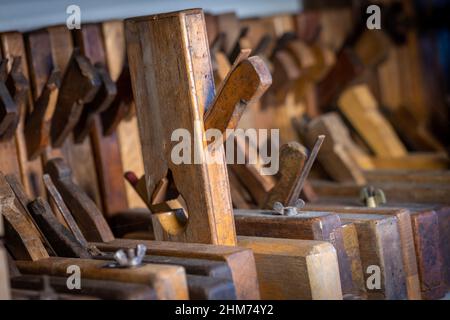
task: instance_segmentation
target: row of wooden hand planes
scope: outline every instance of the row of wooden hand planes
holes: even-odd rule
[[[308,158],[305,148],[294,141],[280,147],[280,177],[261,176],[253,165],[229,165],[225,163],[175,164],[171,161],[172,132],[180,127],[201,138],[200,155],[205,158],[212,153],[224,157],[222,148],[211,150],[205,138],[205,129],[216,128],[222,131],[235,128],[245,109],[252,110],[273,80],[273,85],[263,103],[280,109],[300,82],[309,93],[313,82],[346,71],[344,58],[292,35],[265,34],[249,49],[246,35],[254,29],[239,29],[235,38],[214,29],[231,32],[230,23],[240,22],[232,15],[205,16],[201,10],[193,10],[129,19],[124,24],[118,21],[87,25],[72,33],[64,27],[52,27],[22,35],[18,33],[1,34],[2,52],[7,59],[4,83],[8,117],[3,117],[7,134],[1,143],[0,209],[6,225],[5,244],[12,259],[0,259],[3,264],[8,263],[13,297],[152,299],[358,299],[432,299],[442,297],[449,285],[449,209],[439,204],[448,202],[444,173],[409,173],[389,172],[384,175],[350,163],[357,148],[336,115],[316,116],[301,133],[306,144],[312,147],[320,134],[326,134]],[[129,162],[125,159],[141,147],[146,176],[140,179],[130,171],[125,176],[149,210],[129,210],[129,202],[122,175]],[[306,183],[306,178],[317,153],[319,161],[329,175],[338,181],[345,170],[358,171],[361,178],[347,180],[348,184]],[[110,266],[122,248],[134,257],[143,245],[147,248],[139,266],[119,268]],[[139,137],[126,147],[128,136],[136,132],[119,121],[131,114],[131,83],[139,126]],[[343,105],[364,106],[367,88],[359,86],[341,99]],[[66,285],[67,270],[72,264],[81,268],[82,290],[69,290]],[[380,287],[368,287],[371,265],[380,269]],[[312,50],[322,57],[319,67],[302,56]],[[377,187],[363,189],[364,206],[357,197],[367,180]],[[300,195],[311,204],[296,207]],[[383,190],[389,201],[389,206],[374,207],[384,201]],[[339,82],[339,88],[327,89],[338,93],[344,86]],[[401,204],[412,200],[429,204]],[[267,49],[273,40],[277,43],[273,51]],[[269,19],[259,25],[263,29],[271,23]],[[300,76],[290,74],[295,65]],[[127,54],[129,68],[124,67]],[[215,82],[220,83],[216,95]]]

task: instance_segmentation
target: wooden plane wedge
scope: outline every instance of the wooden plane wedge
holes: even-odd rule
[[[56,109],[57,101],[59,92],[59,88],[61,84],[61,75],[58,69],[52,71],[39,97],[35,102],[33,111],[27,116],[25,126],[25,134],[27,145],[27,154],[29,159],[32,160],[40,156],[41,154],[50,143],[50,134],[52,117]]]
[[[3,136],[8,132],[11,125],[14,123],[18,116],[18,110],[17,105],[14,100],[12,94],[8,88],[6,84],[7,78],[8,78],[7,65],[8,60],[5,59],[0,61],[0,138],[5,139],[7,138]]]
[[[70,134],[78,121],[84,104],[91,101],[95,96],[101,85],[101,80],[96,71],[87,58],[80,53],[79,49],[74,49],[70,60],[63,77],[57,103],[58,105],[52,118],[51,127],[51,136],[52,146],[56,147],[60,147],[69,134]],[[77,84],[75,88],[73,84]]]

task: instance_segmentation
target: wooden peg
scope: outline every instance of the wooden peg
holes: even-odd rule
[[[52,145],[55,147],[61,146],[64,141],[75,126],[78,121],[82,111],[83,104],[92,100],[98,91],[101,84],[101,80],[95,70],[86,57],[82,55],[78,49],[74,49],[72,56],[63,78],[57,104],[58,104],[52,119],[51,132]],[[74,83],[78,84],[74,89]]]
[[[171,170],[176,187],[187,204],[189,219],[184,232],[179,235],[167,235],[168,238],[175,240],[220,244],[235,244],[235,235],[232,214],[232,208],[225,163],[191,165],[187,164],[174,164],[171,159],[171,150],[174,145],[170,138],[175,129],[184,128],[197,139],[205,141],[203,118],[204,111],[212,104],[214,85],[204,24],[203,11],[198,9],[126,20],[126,35],[130,68],[133,84],[145,164],[152,163],[152,170],[146,172],[147,190],[152,193],[157,183]],[[154,68],[146,77],[151,77],[156,86],[150,88],[145,85],[146,81],[139,70],[148,63],[157,64],[161,68]],[[160,41],[161,30],[172,35],[175,40],[175,46]],[[152,61],[143,58],[143,52],[139,48],[140,39],[145,39],[146,50],[150,50]],[[208,155],[211,151],[202,146],[198,150],[202,158]],[[223,159],[223,149],[214,150],[214,157]],[[157,42],[163,44],[156,47],[151,44]],[[195,82],[196,92],[190,90]],[[203,191],[192,193],[192,188]],[[187,53],[187,48],[196,52]],[[178,73],[179,68],[187,72]],[[177,121],[172,120],[176,113]],[[188,37],[182,36],[187,31]],[[160,154],[157,158],[152,155]],[[180,103],[186,106],[181,108]],[[188,186],[185,181],[190,181]],[[151,147],[152,151],[146,150]],[[171,92],[176,94],[165,94]],[[160,116],[155,118],[155,114]]]
[[[38,158],[48,145],[50,141],[50,127],[53,115],[56,107],[60,84],[60,72],[57,70],[53,70],[39,97],[35,102],[33,111],[27,117],[25,128],[25,135],[27,143],[27,153],[30,160]]]
[[[250,50],[242,51],[234,63],[231,69],[219,88],[215,99],[210,108],[205,112],[204,119],[205,130],[212,129],[217,129],[221,131],[224,136],[224,141],[226,138],[226,129],[235,129],[241,116],[247,106],[257,101],[265,92],[271,83],[271,76],[269,71],[262,60],[256,56],[249,58]]]
[[[72,182],[71,171],[61,158],[48,161],[44,169],[50,176],[61,194],[66,204],[72,213],[85,238],[89,241],[105,241],[103,242],[113,241],[114,237],[107,223],[93,201],[75,184]]]

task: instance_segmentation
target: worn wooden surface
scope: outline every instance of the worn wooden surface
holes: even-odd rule
[[[366,181],[360,167],[361,162],[370,162],[361,150],[352,142],[348,131],[342,121],[336,113],[330,113],[312,120],[308,125],[306,136],[306,142],[308,146],[312,146],[318,135],[325,134],[326,138],[318,155],[318,160],[324,168],[329,176],[335,180],[340,182],[351,181],[357,184],[364,184]]]
[[[89,241],[112,241],[114,237],[107,223],[102,214],[94,203],[81,188],[72,181],[72,172],[62,159],[58,158],[48,161],[45,167],[45,172],[49,174],[62,196],[66,204],[74,217],[85,237]]]
[[[73,135],[70,134],[65,140],[61,148],[48,148],[46,151],[44,162],[51,158],[62,157],[68,164],[74,172],[74,178],[81,187],[100,206],[100,194],[90,138],[88,136],[83,142],[75,144],[73,140]],[[64,74],[68,67],[74,49],[74,45],[71,31],[64,26],[55,26],[47,28],[50,39],[50,43],[52,50],[52,57],[54,65]],[[87,93],[86,92],[75,92],[75,94],[79,96]]]
[[[90,258],[89,252],[84,248],[67,228],[59,222],[46,201],[42,198],[38,198],[32,201],[28,206],[29,211],[40,230],[45,234],[46,238],[50,243],[56,254],[61,257],[80,258]]]
[[[358,292],[358,295],[364,298],[366,297],[366,286],[364,278],[361,260],[359,244],[357,232],[355,225],[352,223],[343,223],[341,227],[342,235],[343,235],[344,249],[349,259],[351,267],[352,275],[352,279],[354,287]]]
[[[259,299],[260,295],[257,275],[255,267],[255,259],[251,250],[245,249],[240,247],[224,246],[214,246],[202,244],[189,243],[178,243],[155,241],[149,241],[125,239],[117,239],[108,243],[92,243],[103,251],[114,251],[123,248],[134,248],[139,242],[147,246],[147,254],[152,255],[169,256],[185,258],[193,258],[206,259],[226,262],[230,268],[238,299]]]
[[[60,92],[58,98],[58,108],[56,108],[52,119],[51,132],[52,144],[55,148],[61,146],[77,124],[82,113],[84,104],[92,101],[100,88],[101,84],[101,80],[95,69],[86,57],[78,49],[74,49],[72,56],[66,70],[62,80]],[[73,85],[74,83],[79,83],[74,89]]]
[[[5,249],[3,245],[4,227],[3,216],[0,212],[0,300],[9,300],[11,297],[9,278],[8,264],[7,257]]]
[[[212,129],[217,129],[225,135],[227,129],[235,129],[246,107],[256,102],[265,92],[270,85],[272,81],[270,73],[263,61],[257,55],[248,59],[249,51],[241,57],[233,65],[229,73],[223,81],[217,91],[218,92],[213,103],[204,116],[205,130]]]
[[[414,238],[416,234],[413,232],[410,213],[407,209],[395,208],[371,208],[352,206],[345,206],[337,204],[325,204],[316,203],[307,205],[307,210],[319,211],[330,210],[337,213],[358,214],[374,214],[395,216],[397,218],[398,228],[401,243],[403,264],[406,277],[406,282],[408,294],[408,299],[413,300],[421,299],[421,291],[419,279],[418,260],[414,246]]]
[[[267,195],[267,200],[266,200],[263,208],[272,209],[275,202],[280,202],[285,206],[294,204],[295,202],[300,196],[299,192],[296,191],[296,186],[300,178],[307,155],[306,149],[301,144],[294,142],[281,146],[279,158],[280,158],[279,170],[280,178]]]
[[[147,192],[152,195],[157,183],[171,171],[177,189],[186,202],[189,219],[184,230],[178,235],[165,234],[164,239],[183,241],[233,245],[236,243],[227,173],[222,148],[211,151],[204,147],[206,141],[203,124],[203,114],[211,104],[214,97],[214,83],[210,60],[203,14],[202,10],[188,10],[179,12],[126,20],[126,36],[129,62],[136,104],[146,172]],[[175,144],[170,138],[173,132],[179,128],[185,128],[198,143],[195,148],[197,156],[204,160],[210,155],[219,160],[217,164],[173,164],[170,153]],[[155,63],[159,68],[148,68],[149,72],[144,74],[139,70]],[[157,222],[154,228],[161,228]],[[151,86],[146,85],[147,81],[151,81]]]
[[[7,65],[7,61],[2,59],[1,50],[0,51],[0,69],[1,76],[0,85],[1,89],[0,90],[0,149],[2,153],[11,155],[8,157],[1,157],[0,162],[0,171],[6,174],[15,174],[20,175],[20,171],[17,151],[16,142],[14,136],[10,137],[5,137],[6,132],[8,131],[12,121],[13,121],[18,110],[17,105],[14,101],[6,84],[8,75],[6,67]]]
[[[186,275],[182,267],[165,265],[157,265],[147,264],[134,269],[106,268],[107,261],[69,258],[59,258],[52,257],[31,262],[27,261],[16,261],[17,265],[20,271],[25,274],[46,274],[56,276],[67,276],[67,268],[71,265],[75,265],[79,266],[83,277],[87,279],[108,280],[130,283],[136,283],[148,285],[154,289],[158,299],[181,300],[188,299],[188,292],[186,280]]]
[[[442,255],[443,261],[444,272],[444,276],[447,286],[447,290],[450,286],[450,209],[447,205],[443,207],[437,208],[434,210],[438,217],[439,229],[440,247]]]
[[[322,300],[327,299],[338,300],[342,299],[342,294],[336,252],[330,243],[318,241],[247,237],[239,236],[238,245],[254,251],[262,299],[315,299]]]
[[[154,289],[146,285],[131,283],[126,283],[115,281],[111,281],[88,279],[81,279],[81,288],[77,290],[70,290],[67,286],[67,277],[61,277],[49,276],[49,283],[52,289],[57,293],[75,294],[77,299],[84,299],[79,296],[91,296],[106,300],[155,300],[157,297]],[[11,279],[11,285],[13,289],[32,290],[42,290],[44,287],[42,276],[34,275],[19,275],[21,276],[16,276]]]
[[[7,247],[16,259],[30,260],[33,261],[49,257],[48,254],[41,240],[39,233],[36,228],[27,217],[20,205],[13,191],[2,174],[0,174],[0,208],[4,217],[5,227],[6,242]]]
[[[134,106],[133,95],[129,70],[127,62],[124,24],[121,20],[102,22],[102,35],[106,60],[109,73],[112,80],[116,82],[117,94],[114,100],[106,111],[101,113],[102,128],[104,135],[109,135],[117,132],[120,148],[123,171],[135,171],[139,176],[144,174],[144,168],[141,147],[136,147],[141,145],[136,115],[131,116]],[[144,208],[145,205],[128,184],[125,185],[128,206],[131,208]]]
[[[108,217],[114,215],[114,213],[125,209],[128,207],[124,182],[121,176],[123,172],[121,158],[119,141],[116,132],[112,132],[109,136],[104,136],[104,132],[100,118],[100,112],[107,110],[110,106],[113,100],[117,90],[109,73],[106,69],[107,62],[102,34],[101,24],[90,24],[86,27],[76,32],[76,43],[92,64],[99,68],[103,68],[103,78],[101,82],[104,89],[98,92],[91,105],[85,107],[90,109],[85,109],[90,123],[90,134],[99,182],[102,202],[102,211]]]
[[[435,211],[429,211],[424,213],[415,212],[411,214],[412,227],[415,236],[414,241],[417,257],[419,274],[421,275],[420,279],[420,283],[422,291],[422,297],[425,299],[437,299],[443,297],[446,291],[445,281],[443,278],[443,272],[442,253],[439,248],[439,221]]]
[[[294,216],[283,216],[275,215],[273,211],[255,210],[234,210],[236,227],[237,234],[244,236],[295,239],[326,241],[332,243],[336,251],[338,261],[341,285],[343,294],[358,294],[353,286],[350,262],[345,250],[340,220],[338,216],[324,212],[304,212],[300,215]]]
[[[33,107],[32,102],[31,90],[27,102],[24,108],[24,112],[21,113],[21,116],[15,136],[17,157],[20,168],[20,176],[26,190],[29,195],[38,196],[45,196],[45,189],[41,180],[39,177],[42,175],[42,168],[40,159],[29,161],[26,148],[26,140],[24,132],[25,122],[25,118],[28,112],[32,111]],[[11,61],[14,56],[22,57],[26,57],[26,52],[23,38],[21,33],[17,32],[8,32],[0,35],[3,56]],[[29,81],[29,75],[27,63],[23,60],[22,65],[22,71],[25,78]]]
[[[342,92],[338,100],[338,106],[345,116],[375,154],[382,157],[394,157],[405,156],[407,152],[406,148],[402,143],[392,127],[379,111],[377,102],[367,85],[355,85]]]
[[[374,265],[380,267],[380,289],[366,287],[367,293],[369,299],[393,299],[395,300],[407,298],[406,277],[402,257],[401,245],[397,219],[395,217],[387,216],[364,214],[347,214],[341,213],[339,215],[342,221],[354,223],[357,230],[361,260],[366,283],[372,273],[367,270],[368,267]]]
[[[381,188],[390,201],[408,203],[425,203],[434,204],[438,203],[447,204],[450,202],[450,198],[448,196],[450,189],[449,185],[429,184],[412,184],[408,182],[401,182],[397,183],[393,182],[388,182],[384,183],[372,183],[371,185],[378,188]],[[339,183],[322,180],[311,180],[312,185],[317,194],[323,198],[345,199],[358,199],[362,187],[352,183]]]

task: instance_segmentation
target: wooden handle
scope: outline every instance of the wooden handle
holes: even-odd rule
[[[270,86],[272,81],[270,72],[263,61],[257,56],[247,58],[250,53],[250,50],[242,52],[219,88],[218,92],[212,105],[205,114],[204,119],[205,130],[212,129],[217,129],[221,131],[225,138],[225,133],[226,129],[235,129],[246,107],[257,101],[265,92]]]
[[[57,103],[58,105],[53,116],[51,126],[51,133],[52,145],[55,147],[60,147],[76,125],[80,117],[84,103],[90,102],[95,96],[101,85],[101,80],[96,71],[87,58],[80,53],[78,49],[74,49],[62,81]]]

